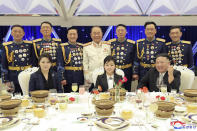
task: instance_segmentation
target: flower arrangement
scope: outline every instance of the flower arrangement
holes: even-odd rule
[[[120,79],[117,84],[114,85],[115,91],[115,101],[118,102],[120,101],[120,90],[122,87],[123,83],[127,82],[128,79],[125,77],[122,78],[124,79]]]
[[[158,95],[157,94],[156,99],[159,100],[165,101],[167,99],[163,96]]]

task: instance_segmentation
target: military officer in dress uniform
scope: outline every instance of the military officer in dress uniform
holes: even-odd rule
[[[193,68],[194,65],[193,60],[192,46],[190,41],[188,41],[180,40],[182,35],[181,28],[182,27],[177,26],[173,26],[170,28],[170,32],[169,35],[172,41],[173,42],[170,42],[166,43],[166,44],[168,51],[168,55],[171,56],[172,60],[172,64],[174,65],[181,66],[185,66],[189,68]]]
[[[137,40],[136,51],[137,51],[134,64],[133,73],[133,79],[140,80],[146,73],[150,68],[155,67],[155,60],[157,55],[161,53],[167,53],[167,50],[165,46],[165,40],[160,38],[155,38],[155,35],[157,31],[156,28],[156,23],[154,22],[146,22],[144,26],[145,27],[145,31],[146,39],[143,39]]]
[[[116,28],[116,32],[118,39],[112,39],[108,41],[111,43],[111,48],[112,56],[115,58],[116,62],[116,68],[122,69],[124,71],[126,78],[127,76],[128,81],[124,84],[126,89],[129,91],[131,90],[132,72],[132,67],[135,55],[135,41],[131,40],[125,38],[127,32],[126,30],[126,26],[122,24],[118,24]]]
[[[68,29],[67,37],[68,39],[68,43],[64,43],[60,44],[61,48],[61,54],[57,56],[62,56],[57,58],[58,67],[58,71],[60,71],[63,76],[62,77],[62,84],[64,85],[64,92],[71,92],[72,90],[72,83],[77,83],[79,87],[79,85],[83,85],[84,83],[83,66],[82,61],[83,63],[83,44],[77,42],[78,37],[78,33],[77,29],[71,27],[71,28]],[[63,68],[65,70],[60,70]],[[65,84],[63,84],[64,81]]]
[[[33,44],[35,53],[37,58],[37,60],[39,56],[43,53],[49,53],[51,56],[53,61],[52,65],[56,67],[57,53],[59,49],[59,44],[61,43],[61,39],[51,38],[52,28],[52,24],[49,22],[46,21],[41,23],[41,27],[40,32],[41,32],[43,36],[42,40],[41,38],[39,39],[33,40]],[[57,69],[55,68],[54,68],[55,70]]]
[[[96,69],[104,66],[104,62],[103,62],[105,57],[109,55],[111,55],[110,43],[106,41],[102,41],[102,35],[103,37],[102,29],[98,26],[93,26],[91,30],[91,34],[92,42],[91,42],[84,44],[83,51],[83,68],[84,72],[85,82],[89,83],[93,83],[92,76],[92,72]],[[93,85],[92,86],[93,88]],[[90,89],[91,91],[91,88]]]
[[[35,61],[35,55],[33,49],[33,45],[31,41],[22,40],[25,34],[24,29],[21,25],[13,25],[11,29],[11,34],[13,38],[13,41],[11,41],[3,43],[2,60],[2,66],[1,70],[2,74],[2,81],[9,87],[9,91],[14,90],[14,89],[11,83],[14,85],[15,89],[14,93],[21,93],[22,95],[22,91],[18,81],[18,74],[22,71],[32,66],[36,66],[34,65]]]

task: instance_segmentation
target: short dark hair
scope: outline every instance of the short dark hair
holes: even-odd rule
[[[146,21],[148,22],[145,22],[144,26],[146,30],[146,26],[149,25],[153,24],[155,27],[156,30],[157,26],[155,22],[151,21]]]
[[[170,29],[170,33],[171,31],[171,30],[175,29],[179,29],[180,31],[181,32],[182,32],[182,28],[179,26],[171,26]]]
[[[121,26],[125,28],[126,30],[126,25],[122,24],[118,24],[116,27],[116,29]]]
[[[43,24],[49,24],[52,29],[52,25],[49,21],[45,21],[41,23],[40,27],[42,27]]]
[[[14,29],[12,28],[18,27],[22,29],[24,32],[24,27],[20,25],[16,24],[17,25],[13,25],[11,28],[12,31]]]
[[[44,58],[49,58],[47,59],[51,62],[49,63],[52,63],[52,58],[50,54],[48,53],[42,53],[40,57],[38,59],[38,63],[40,63],[41,59]]]
[[[115,61],[114,57],[110,55],[109,55],[105,57],[104,62],[104,66],[107,62],[111,61],[115,62],[113,63],[116,64]]]
[[[77,28],[73,27],[71,27],[67,29],[67,33],[71,30],[76,30],[77,32],[78,34],[78,32]]]
[[[156,59],[159,57],[164,57],[170,61],[171,61],[171,60],[170,56],[166,53],[161,53],[162,54],[158,54],[156,57]]]
[[[102,28],[99,26],[93,26],[91,29],[91,33],[93,29],[93,28],[97,27],[101,29],[102,32]]]

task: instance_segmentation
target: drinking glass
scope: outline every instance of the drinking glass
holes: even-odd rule
[[[78,86],[77,83],[72,83],[72,91],[75,92],[78,90]]]

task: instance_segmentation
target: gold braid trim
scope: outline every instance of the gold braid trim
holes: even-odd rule
[[[9,63],[13,61],[14,52],[12,51],[9,56],[9,53],[8,48],[9,47],[5,46],[6,54],[7,59]]]
[[[37,58],[38,58],[38,55],[36,47],[36,43],[34,42],[33,44],[35,53]]]
[[[42,55],[43,51],[43,47],[40,51],[40,55]]]
[[[61,45],[63,57],[64,57],[64,61],[66,61],[65,50],[65,49],[63,45]]]
[[[140,55],[138,46],[139,44],[138,42],[137,45],[137,55],[140,60],[143,56],[144,52],[144,46],[141,52],[141,55]]]
[[[112,54],[113,57],[115,54],[115,49],[113,49]]]
[[[65,61],[66,64],[70,63],[71,59],[71,53],[70,51],[68,61]]]

